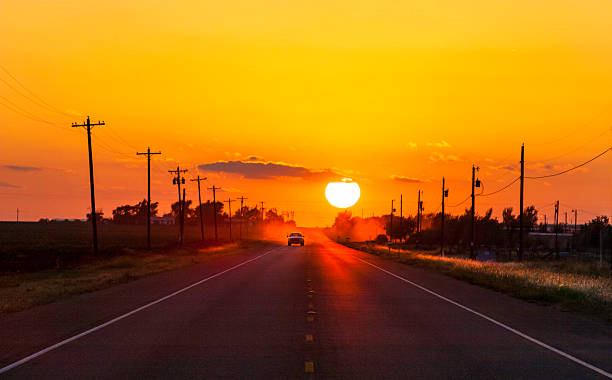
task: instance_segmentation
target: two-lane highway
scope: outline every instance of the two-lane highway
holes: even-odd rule
[[[1,331],[2,347],[11,353],[0,355],[3,378],[296,378],[304,377],[337,378],[605,378],[612,368],[612,334],[608,326],[514,299],[433,273],[386,261],[340,246],[313,232],[305,247],[276,247],[140,280],[113,291],[115,299],[125,293],[130,302],[109,304],[109,317],[103,320],[84,314],[77,331],[48,331],[50,318],[70,318],[71,310],[86,308],[88,302],[102,302],[94,294],[69,300],[56,307],[42,307],[0,319],[0,324],[9,320],[13,331]],[[171,291],[159,294],[160,281]],[[147,290],[157,288],[154,298]],[[25,322],[20,330],[18,317]]]

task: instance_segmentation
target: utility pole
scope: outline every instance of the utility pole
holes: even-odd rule
[[[555,202],[554,218],[554,222],[555,240],[555,257],[558,261],[559,257],[559,253],[558,236],[558,226],[559,206],[559,201]]]
[[[421,202],[420,198],[421,194],[421,190],[419,188],[418,193],[417,212],[417,216],[416,231],[419,232],[420,232],[420,218]]]
[[[232,220],[231,207],[231,203],[232,201],[229,197],[228,200],[223,202],[227,202],[228,204],[229,225],[229,234],[230,242],[232,242]]]
[[[184,173],[188,171],[187,169],[181,169],[177,164],[177,170],[168,170],[168,172],[172,174],[176,174],[176,177],[173,178],[173,184],[176,184],[178,188],[178,196],[179,216],[178,214],[179,220],[179,246],[182,246],[183,242],[183,202],[181,196],[181,184],[185,184],[185,179],[181,177],[181,173]]]
[[[404,195],[400,194],[400,229],[399,227],[400,233],[400,244],[402,243],[403,231],[403,196]]]
[[[601,268],[603,265],[603,240],[604,232],[603,234],[604,229],[602,227],[599,232],[599,248],[600,258],[599,267]]]
[[[475,254],[475,187],[480,187],[480,181],[476,177],[476,172],[480,169],[473,164],[472,170],[471,193],[472,204],[471,209],[471,231],[470,254],[470,258],[474,259],[476,257]]]
[[[151,248],[151,188],[151,170],[150,172],[151,155],[157,155],[162,153],[160,152],[151,152],[148,146],[147,152],[143,153],[137,152],[137,155],[147,155],[147,249],[150,250]]]
[[[392,198],[391,202],[391,206],[390,221],[390,228],[389,233],[391,243],[393,240],[393,219],[394,205],[394,201]]]
[[[186,190],[184,186],[183,188],[181,206],[181,219],[180,228],[181,244],[183,243],[184,239],[184,231],[185,213],[185,204],[186,206],[185,199],[185,195]]]
[[[445,179],[443,176],[442,183],[442,195],[441,216],[441,237],[440,241],[441,249],[441,256],[443,257],[445,256],[444,251],[444,234],[445,212],[445,198],[448,197],[448,191],[445,187]]]
[[[199,209],[201,236],[201,240],[204,241],[204,223],[202,206],[201,197],[201,187],[200,185],[201,181],[207,180],[207,178],[206,177],[202,178],[198,175],[196,179],[191,179],[191,181],[197,181],[198,189]]]
[[[576,253],[578,250],[578,246],[579,238],[578,240],[577,220],[577,209],[572,209],[574,210],[570,210],[574,213],[574,228],[572,236],[573,245],[573,249],[574,249]]]
[[[240,200],[240,220],[239,235],[239,239],[242,240],[242,229],[244,212],[244,208],[243,203],[244,205],[244,200],[249,199],[242,196],[238,198],[236,198]]]
[[[263,222],[265,218],[264,207],[264,201],[261,201],[261,206],[262,218],[262,222]]]
[[[85,128],[87,132],[88,142],[89,164],[90,189],[91,207],[91,213],[93,236],[93,243],[94,255],[98,255],[98,248],[97,225],[97,219],[95,205],[95,195],[94,184],[93,163],[92,155],[91,136],[91,131],[92,127],[97,126],[102,126],[106,124],[102,121],[103,122],[98,121],[98,123],[91,123],[88,115],[86,122],[82,124],[73,123],[71,127],[81,127]]]
[[[16,221],[18,224],[19,220],[19,208],[17,208],[16,213]]]
[[[518,262],[522,261],[523,257],[523,225],[524,227],[523,220],[524,220],[523,215],[523,210],[524,188],[524,143],[521,147],[521,158],[520,165],[521,163],[520,182],[520,203],[519,226],[519,243]]]
[[[218,243],[217,218],[216,217],[217,214],[216,205],[216,190],[220,190],[220,188],[216,187],[213,184],[212,188],[208,188],[208,190],[212,190],[213,192],[213,215],[214,225],[215,243]]]

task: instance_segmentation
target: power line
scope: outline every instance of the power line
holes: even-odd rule
[[[129,154],[117,151],[110,147],[107,143],[102,140],[98,138],[97,142],[93,142],[94,144],[95,145],[110,153],[113,153],[119,155],[124,156],[128,158],[133,159],[133,156]]]
[[[569,172],[579,168],[587,164],[604,155],[609,152],[612,148],[611,146],[596,156],[576,166],[566,170],[556,173],[547,175],[539,176],[525,176],[525,178],[530,179],[539,179],[552,177],[561,175]]]
[[[569,151],[566,152],[546,159],[540,160],[537,161],[539,162],[548,162],[568,155],[578,151],[580,150],[594,141],[599,139],[602,136],[612,131],[612,128],[607,128],[596,136],[595,136],[591,139]]]
[[[25,117],[34,121],[40,122],[63,130],[68,130],[63,128],[58,124],[54,122],[49,121],[39,117],[27,111],[26,111],[15,105],[7,99],[3,97],[4,100],[14,105],[4,104],[6,103],[0,102],[0,104],[15,113]]]
[[[114,128],[107,128],[107,131],[110,132],[109,138],[110,137],[114,140],[132,149],[138,149],[138,148],[134,146],[121,137],[118,132],[115,131]]]
[[[4,101],[8,103],[13,107],[17,109],[25,114],[29,115],[29,117],[39,119],[37,120],[45,122],[47,123],[54,124],[54,123],[47,121],[40,117],[34,114],[33,113],[22,108],[18,105],[9,99],[1,95],[0,96]]]
[[[483,193],[476,195],[479,196],[488,196],[496,194],[508,188],[515,183],[520,179],[520,176],[519,176],[509,183],[503,187],[497,190],[490,193]],[[484,190],[484,183],[483,185],[483,192]]]
[[[468,195],[465,199],[458,203],[454,205],[449,205],[445,207],[457,207],[461,205],[471,198],[471,195]]]
[[[65,117],[69,117],[74,116],[69,114],[50,104],[45,101],[40,97],[26,87],[5,68],[0,64],[0,69],[1,69],[22,88],[35,98],[35,100],[25,95],[16,89],[7,82],[0,78],[0,81],[4,82],[7,86],[11,88],[22,96],[41,107],[54,112],[60,114]],[[82,116],[81,114],[76,116]]]
[[[603,215],[600,213],[595,213],[591,211],[586,210],[578,208],[568,204],[563,203],[559,203],[562,205],[569,208],[573,209],[589,214],[596,216]]]
[[[26,95],[17,89],[8,82],[1,78],[0,79],[1,83],[2,82],[18,94],[25,98],[26,99],[40,107],[49,111],[50,109],[42,103]],[[63,116],[68,117],[64,113]],[[58,112],[53,110],[53,112]]]

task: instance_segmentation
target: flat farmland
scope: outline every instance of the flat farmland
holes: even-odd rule
[[[78,222],[41,223],[35,222],[0,222],[0,271],[24,270],[29,271],[50,268],[71,263],[91,254],[92,246],[92,232],[90,223]],[[98,227],[99,248],[102,255],[112,255],[124,253],[131,250],[141,250],[146,248],[146,225],[120,225],[109,223],[101,223]],[[176,246],[178,242],[178,226],[152,225],[151,234],[152,246],[153,250],[162,250]],[[199,243],[201,239],[199,225],[185,225],[185,244]],[[219,225],[218,229],[219,241],[224,242],[229,241],[229,225]],[[213,226],[205,226],[205,245],[213,244],[214,234]],[[239,236],[239,226],[234,224],[232,233],[235,240]],[[256,238],[257,232],[254,228],[250,228],[248,238]],[[243,235],[247,237],[245,228]]]

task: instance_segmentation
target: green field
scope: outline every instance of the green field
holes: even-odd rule
[[[8,271],[23,270],[28,271],[51,268],[67,265],[90,255],[92,251],[92,233],[90,224],[81,222],[54,222],[48,223],[26,222],[0,222],[0,271]],[[101,223],[99,227],[99,247],[101,255],[114,255],[123,253],[130,250],[141,250],[146,248],[146,226],[140,225],[120,225],[109,223]],[[162,250],[178,246],[178,226],[152,225],[152,249],[157,250]],[[198,225],[185,225],[185,244],[201,244],[200,229]],[[218,228],[219,238],[221,242],[229,241],[229,225],[223,225]],[[205,226],[205,234],[206,244],[211,244],[214,240],[214,234],[212,226]],[[232,231],[234,239],[238,237],[239,229],[235,224]],[[250,238],[256,237],[252,228],[249,232]]]

